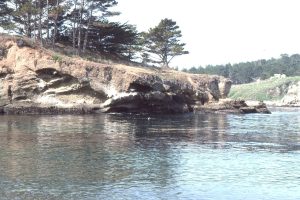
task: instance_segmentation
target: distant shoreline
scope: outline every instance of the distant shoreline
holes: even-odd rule
[[[267,106],[268,108],[272,107],[281,108],[300,108],[300,105],[296,104],[297,105],[289,104],[291,105],[287,104],[284,104],[278,101],[263,101]],[[246,104],[250,106],[254,106],[259,104],[258,103],[261,101],[251,100],[246,100]]]

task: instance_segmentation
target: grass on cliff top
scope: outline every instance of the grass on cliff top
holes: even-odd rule
[[[300,76],[295,76],[297,77],[276,78],[274,77],[263,81],[246,84],[237,85],[233,85],[229,94],[229,98],[236,99],[254,100],[263,101],[271,101],[280,100],[283,96],[284,95],[279,95],[280,92],[275,92],[295,82],[300,81]]]
[[[57,62],[61,65],[68,65],[66,66],[74,65],[92,68],[90,67],[101,65],[112,66],[114,67],[130,73],[135,73],[142,76],[145,74],[157,75],[162,78],[165,78],[175,80],[188,81],[186,77],[192,75],[185,72],[178,71],[171,68],[163,68],[152,65],[148,65],[124,59],[117,56],[106,53],[100,52],[94,52],[87,50],[79,56],[76,53],[72,46],[68,46],[67,44],[59,43],[55,43],[55,47],[49,44],[46,44],[45,40],[42,45],[39,41],[35,41],[31,38],[28,38],[23,36],[11,35],[4,33],[0,33],[0,50],[6,48],[5,43],[11,41],[15,43],[19,40],[23,41],[22,47],[28,47],[32,49],[33,53],[36,53],[33,51],[38,51],[44,55],[50,56],[48,57],[55,62]],[[206,75],[203,75],[204,78]],[[1,54],[0,59],[1,61]]]
[[[88,50],[87,49],[85,53],[82,52],[80,56],[76,55],[76,50],[73,49],[73,47],[66,44],[60,43],[55,43],[54,47],[51,43],[44,41],[42,45],[40,41],[36,41],[32,38],[29,38],[24,36],[16,35],[10,35],[6,33],[0,33],[0,47],[4,45],[6,42],[11,41],[16,42],[21,39],[24,43],[23,46],[25,46],[38,50],[43,50],[57,58],[59,57],[61,58],[65,57],[76,58],[85,60],[98,63],[111,64],[121,64],[140,67],[141,64],[133,61],[131,61],[116,55],[103,52],[96,52]]]

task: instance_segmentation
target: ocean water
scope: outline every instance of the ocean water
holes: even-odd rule
[[[300,109],[275,109],[271,115],[261,114],[238,115],[226,114],[206,114],[196,113],[181,115],[167,115],[161,116],[118,114],[84,115],[78,116],[70,115],[54,116],[32,115],[22,116],[4,115],[0,116],[0,199],[150,199],[185,199],[218,200],[252,199],[293,200],[300,199]]]

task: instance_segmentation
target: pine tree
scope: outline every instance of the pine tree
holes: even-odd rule
[[[36,38],[37,35],[38,39],[41,32],[40,27],[40,21],[42,17],[41,2],[43,0],[2,0],[0,7],[0,19],[1,23],[0,26],[5,29],[8,29],[18,34],[24,35],[28,37],[32,37]]]
[[[88,42],[89,36],[90,28],[93,24],[93,23],[101,21],[106,18],[112,16],[120,14],[117,12],[110,12],[109,9],[110,8],[117,5],[117,2],[114,0],[87,0],[86,5],[86,29],[84,37],[83,48],[83,52],[86,50]],[[96,15],[93,13],[101,13],[97,15]]]
[[[6,29],[10,28],[15,33],[26,36],[40,42],[41,45],[50,46],[55,47],[56,42],[62,42],[67,45],[72,45],[75,53],[79,55],[87,50],[100,53],[108,54],[118,58],[130,60],[135,58],[136,53],[139,48],[139,35],[135,27],[131,25],[114,22],[110,22],[106,19],[111,16],[117,15],[120,13],[110,11],[110,8],[118,4],[116,0],[0,0],[0,27]]]
[[[138,33],[135,26],[127,24],[119,24],[121,23],[102,21],[104,22],[100,22],[94,23],[90,26],[89,35],[89,43],[86,48],[92,51],[97,51],[114,55],[115,56],[127,59],[128,60],[134,59],[135,54],[139,47],[138,40]]]
[[[12,30],[14,29],[14,25],[11,21],[10,19],[10,15],[13,11],[12,9],[8,7],[9,0],[1,0],[0,3],[0,27],[1,27],[6,30]]]
[[[170,62],[174,57],[179,55],[188,54],[189,52],[184,50],[185,43],[180,43],[180,39],[182,36],[180,29],[179,31],[179,26],[177,26],[175,21],[166,18],[166,19],[161,20],[159,24],[155,27],[150,29],[147,33],[143,33],[144,40],[146,49],[145,50],[147,53],[156,55],[159,58],[150,57],[153,63],[157,63],[162,64],[162,66],[168,67]]]

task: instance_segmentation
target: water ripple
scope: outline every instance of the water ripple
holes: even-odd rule
[[[239,115],[191,114],[170,116],[126,115],[52,116],[0,116],[0,199],[229,199],[300,199],[300,167],[298,163],[300,159],[300,117],[299,112],[291,110],[274,110],[272,115]]]

